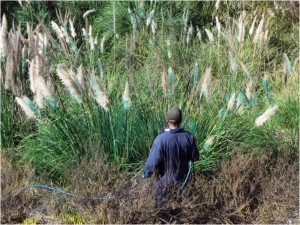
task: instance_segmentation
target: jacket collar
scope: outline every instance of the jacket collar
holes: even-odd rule
[[[171,128],[173,129],[167,128],[163,128],[160,133],[168,133],[166,132],[173,133],[177,133],[182,131],[184,129],[180,128]]]

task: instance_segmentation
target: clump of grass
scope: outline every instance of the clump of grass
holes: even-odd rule
[[[27,37],[24,43],[9,40],[15,51],[6,56],[6,75],[8,90],[12,89],[24,107],[25,99],[19,96],[32,96],[36,103],[27,101],[27,106],[37,104],[40,111],[39,120],[34,122],[35,131],[31,136],[25,137],[19,148],[22,155],[35,166],[38,174],[48,174],[55,179],[60,180],[64,170],[71,165],[76,165],[85,156],[91,157],[95,151],[107,156],[108,161],[118,164],[118,168],[130,167],[146,156],[154,138],[158,133],[160,127],[164,125],[164,111],[173,105],[179,105],[187,113],[186,126],[194,130],[199,149],[203,149],[203,157],[196,166],[209,172],[220,160],[228,157],[241,146],[248,151],[252,149],[265,150],[275,146],[273,126],[256,127],[254,121],[258,110],[266,107],[266,101],[261,101],[262,93],[259,83],[260,74],[270,74],[273,70],[271,60],[275,50],[268,42],[268,28],[261,13],[255,13],[253,23],[251,14],[244,12],[234,14],[233,18],[216,15],[212,16],[213,20],[202,24],[189,24],[192,8],[177,9],[172,2],[166,10],[161,4],[151,3],[146,10],[140,5],[118,4],[105,5],[106,12],[103,18],[109,17],[103,30],[97,34],[97,23],[87,14],[76,17],[78,22],[85,22],[84,26],[78,28],[68,12],[63,16],[59,9],[57,15],[59,22],[40,23],[38,27],[27,26]],[[25,46],[28,50],[30,94],[25,77],[21,78],[17,66],[21,62],[16,57]],[[289,72],[291,65],[288,51],[283,59],[286,72],[291,78],[293,74]],[[119,87],[128,80],[134,91],[129,97],[129,87],[126,82],[125,90]],[[18,40],[19,31],[12,30],[11,39]],[[214,142],[207,148],[206,139],[214,136]],[[172,26],[173,22],[181,31],[177,33]],[[122,101],[135,107],[122,107]],[[55,110],[50,110],[45,106],[46,101]],[[56,35],[52,37],[49,27],[53,29]],[[17,79],[23,79],[22,85],[18,85]],[[57,78],[69,92],[64,91]],[[99,75],[94,67],[98,62]],[[126,24],[121,30],[119,23]],[[194,37],[195,26],[198,39]],[[228,53],[229,59],[221,57]],[[210,26],[210,22],[215,22],[216,26]],[[198,73],[203,74],[199,82]],[[160,8],[161,19],[157,16]],[[127,30],[126,36],[120,31]],[[268,85],[268,93],[271,89],[272,85]],[[171,22],[174,15],[177,20]],[[268,81],[273,82],[272,75]],[[274,101],[267,103],[278,104]],[[84,31],[79,33],[75,29]],[[218,36],[218,41],[213,39]],[[175,24],[180,20],[181,24]],[[163,89],[159,88],[162,83]],[[169,19],[165,20],[167,14]],[[262,20],[257,24],[258,19]]]

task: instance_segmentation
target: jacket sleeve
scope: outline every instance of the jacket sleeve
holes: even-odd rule
[[[162,147],[160,141],[156,139],[153,144],[151,149],[147,160],[145,165],[144,172],[144,178],[147,178],[151,176],[154,172],[157,167],[158,167],[162,160],[161,150]]]
[[[198,160],[199,160],[199,150],[198,150],[195,138],[193,136],[193,145],[192,150],[193,148],[192,153],[192,162],[194,162]]]

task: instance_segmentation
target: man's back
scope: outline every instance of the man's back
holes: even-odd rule
[[[195,161],[199,159],[199,153],[196,144],[195,140],[192,134],[180,128],[173,129],[164,129],[155,139],[145,166],[145,170],[144,173],[145,177],[149,177],[155,171],[162,182],[166,185],[171,185],[175,186],[178,184],[183,182],[187,175],[188,171],[188,165],[189,161]]]

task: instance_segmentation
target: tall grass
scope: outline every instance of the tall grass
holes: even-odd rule
[[[106,161],[114,164],[119,169],[143,165],[154,138],[164,125],[164,115],[168,108],[177,105],[183,109],[185,116],[182,126],[194,133],[202,157],[195,165],[201,170],[210,172],[217,163],[238,151],[268,151],[281,143],[276,138],[278,128],[284,138],[291,139],[295,148],[299,134],[295,128],[297,124],[293,118],[299,117],[295,109],[297,101],[285,99],[299,99],[287,89],[293,84],[291,80],[298,80],[299,76],[292,67],[296,59],[292,53],[282,50],[280,67],[272,65],[278,58],[278,50],[270,45],[272,30],[272,17],[268,17],[263,10],[254,12],[241,10],[232,16],[228,12],[222,16],[217,14],[223,6],[210,3],[190,3],[183,7],[183,3],[119,3],[100,4],[99,9],[105,13],[101,14],[96,10],[83,18],[83,14],[94,8],[85,9],[80,17],[73,19],[72,12],[57,10],[57,19],[46,22],[40,21],[40,26],[27,25],[26,33],[12,28],[8,39],[14,48],[9,48],[7,57],[3,59],[7,66],[5,78],[18,81],[8,86],[4,93],[13,92],[17,100],[23,107],[23,111],[13,110],[11,95],[8,99],[11,103],[4,104],[4,116],[7,127],[3,139],[12,145],[12,136],[15,130],[12,125],[12,116],[7,115],[10,110],[23,116],[27,109],[33,109],[32,134],[24,133],[22,141],[17,147],[19,156],[32,164],[38,174],[48,176],[59,181],[64,181],[63,173],[68,167],[78,164],[84,158],[92,158],[97,152]],[[255,121],[269,106],[278,104],[278,111],[271,118],[256,126]],[[213,15],[211,21],[197,21],[193,7],[208,8]],[[274,95],[275,88],[286,92],[280,101]],[[277,113],[282,116],[288,111],[289,127]],[[275,71],[286,71],[285,82],[280,81],[281,73]],[[24,76],[24,62],[30,62],[26,72],[30,76]],[[28,49],[28,54],[23,53],[23,61],[18,57],[24,48]],[[21,34],[26,41],[20,41]],[[40,44],[34,45],[34,38]],[[10,65],[14,65],[12,74]]]

